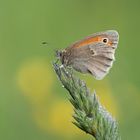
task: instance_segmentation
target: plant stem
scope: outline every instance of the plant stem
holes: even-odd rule
[[[91,135],[97,140],[121,140],[118,130],[118,125],[114,118],[110,115],[110,114],[100,103],[95,92],[92,95],[89,91],[84,81],[83,81],[78,78],[73,74],[72,69],[70,69],[61,65],[62,64],[55,63],[53,64],[54,68],[54,69],[57,75],[64,87],[65,88],[67,89],[70,95],[70,99],[69,100],[74,107],[74,113],[73,118],[76,120],[72,123],[74,124],[79,128],[87,133]]]

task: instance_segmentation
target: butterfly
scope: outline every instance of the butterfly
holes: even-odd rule
[[[109,30],[107,31],[95,33],[80,40],[70,45],[70,46],[63,50],[59,50],[57,51],[57,55],[62,63],[62,64],[66,66],[70,66],[77,71],[83,73],[88,73],[94,76],[96,78],[94,79],[100,80],[104,78],[108,73],[113,64],[113,63],[115,59],[115,51],[118,45],[119,39],[119,35],[117,31],[113,30]]]

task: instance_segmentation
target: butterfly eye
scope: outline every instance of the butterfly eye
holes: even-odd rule
[[[108,38],[103,38],[102,41],[103,43],[107,44],[108,42]]]
[[[58,57],[58,58],[62,56],[62,52],[58,50],[56,52],[56,57]]]

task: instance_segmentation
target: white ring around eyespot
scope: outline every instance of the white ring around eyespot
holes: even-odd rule
[[[109,40],[108,38],[102,38],[102,42],[105,44],[107,44]],[[104,42],[104,40],[105,39],[108,41]]]

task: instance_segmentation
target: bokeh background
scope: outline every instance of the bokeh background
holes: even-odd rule
[[[118,31],[120,35],[120,40],[118,48],[116,51],[116,60],[110,72],[103,81],[94,80],[94,78],[88,75],[84,76],[80,74],[78,75],[87,82],[88,86],[92,91],[95,89],[102,103],[113,115],[119,123],[120,132],[123,140],[140,140],[140,93],[140,42],[140,0],[108,0],[104,1],[100,0],[19,0],[0,0],[0,140],[7,140],[74,140],[79,139],[84,140],[91,139],[91,137],[82,132],[71,123],[72,119],[72,107],[68,100],[68,95],[66,91],[58,80],[52,67],[52,61],[54,61],[54,52],[55,50],[64,48],[73,42],[95,32],[102,31],[110,29],[114,29]],[[48,44],[41,44],[45,41]]]

